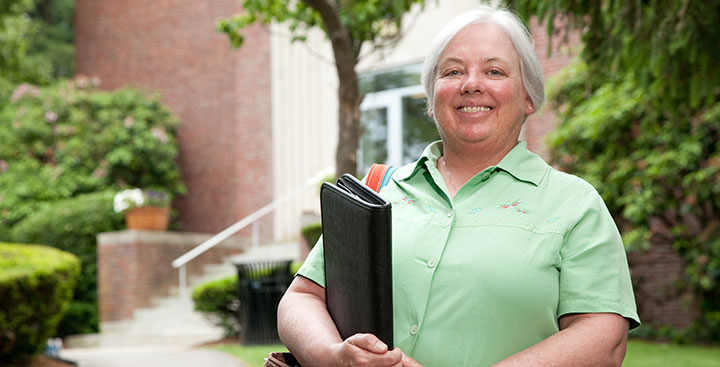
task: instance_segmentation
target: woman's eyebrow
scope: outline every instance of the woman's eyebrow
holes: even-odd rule
[[[499,62],[507,64],[510,64],[509,60],[508,60],[505,58],[497,56],[491,56],[489,57],[485,57],[482,61],[486,63]]]
[[[455,57],[446,57],[446,58],[439,60],[441,61],[437,64],[440,65],[442,65],[448,63],[457,63],[462,64],[464,63],[462,59]]]

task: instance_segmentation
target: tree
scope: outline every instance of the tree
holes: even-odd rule
[[[531,15],[536,15],[540,21],[546,23],[548,34],[556,30],[556,17],[567,20],[561,28],[579,31],[584,45],[581,56],[593,73],[607,74],[614,73],[637,75],[641,87],[663,97],[663,101],[683,102],[683,104],[665,107],[676,112],[689,107],[695,109],[713,102],[717,98],[720,70],[715,66],[720,54],[720,49],[717,45],[720,38],[720,1],[658,0],[654,1],[526,0],[507,0],[526,19]]]
[[[3,44],[0,48],[0,107],[4,104],[15,85],[25,82],[37,84],[49,82],[49,66],[46,61],[32,55],[29,50],[31,46],[29,40],[35,33],[32,20],[25,14],[32,9],[33,3],[28,0],[0,0],[0,44]]]
[[[23,83],[38,85],[47,85],[60,77],[71,77],[73,73],[73,58],[74,54],[72,20],[73,0],[0,0],[0,70],[0,108],[6,103],[11,92],[16,85]]]
[[[36,55],[50,63],[50,75],[53,79],[74,77],[74,24],[73,20],[74,12],[73,0],[34,0],[35,4],[33,9],[27,15],[33,20],[35,32],[34,38],[30,40],[29,53]]]
[[[553,161],[558,166],[586,178],[599,189],[619,225],[628,249],[646,249],[660,242],[669,242],[685,261],[686,269],[682,292],[692,295],[702,314],[692,331],[701,337],[720,341],[720,187],[720,70],[714,65],[720,54],[720,26],[720,1],[659,0],[648,2],[554,0],[550,1],[514,0],[509,2],[524,16],[534,15],[546,23],[549,35],[559,30],[580,32],[583,45],[579,63],[557,78],[549,99],[558,111],[558,128],[550,137]],[[556,18],[566,18],[556,24]]]
[[[338,95],[339,101],[339,135],[336,156],[336,170],[338,176],[344,173],[355,173],[357,166],[357,153],[361,131],[359,107],[363,97],[359,90],[358,78],[355,68],[360,58],[360,52],[366,44],[373,49],[385,47],[400,39],[403,15],[409,11],[414,4],[424,5],[424,0],[395,0],[391,1],[369,0],[303,0],[299,1],[277,0],[243,0],[244,13],[219,21],[218,29],[227,34],[233,47],[239,47],[243,43],[242,29],[256,22],[267,24],[271,22],[287,23],[293,33],[293,41],[303,41],[308,31],[313,28],[319,27],[325,32],[331,42],[339,81]]]

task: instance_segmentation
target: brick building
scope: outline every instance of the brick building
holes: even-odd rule
[[[126,85],[138,87],[149,92],[159,92],[163,101],[181,120],[179,131],[180,153],[179,162],[188,191],[187,195],[174,201],[184,230],[199,232],[218,232],[272,199],[272,187],[270,127],[270,75],[266,68],[270,53],[269,35],[261,26],[247,30],[247,44],[238,52],[231,49],[225,36],[214,32],[214,24],[219,18],[240,11],[236,0],[204,2],[173,0],[148,2],[135,0],[113,1],[77,0],[75,4],[76,73],[101,78],[101,88],[112,90]]]

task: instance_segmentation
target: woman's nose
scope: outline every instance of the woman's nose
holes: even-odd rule
[[[484,82],[481,76],[477,73],[468,73],[465,80],[462,85],[462,94],[485,93],[485,87]]]

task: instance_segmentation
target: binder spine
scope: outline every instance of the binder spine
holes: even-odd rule
[[[393,327],[392,267],[374,266],[377,271],[372,273],[377,277],[374,280],[377,285],[374,289],[375,292],[374,297],[376,301],[374,305],[376,309],[372,312],[376,316],[375,323],[376,321],[375,330],[381,331],[376,336],[387,345],[389,349],[394,348]],[[380,219],[383,215],[375,215],[372,225],[373,241],[374,247],[372,251],[374,255],[374,261],[381,263],[392,263],[391,230],[391,225],[390,221],[383,222]],[[391,215],[388,207],[387,216]]]

